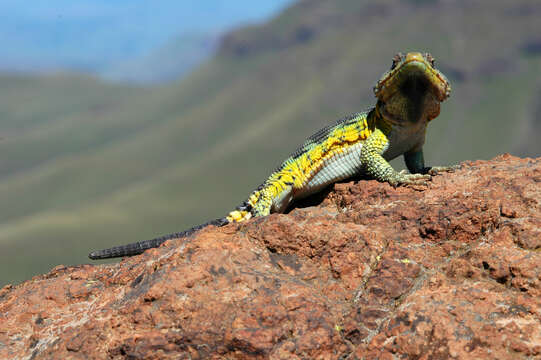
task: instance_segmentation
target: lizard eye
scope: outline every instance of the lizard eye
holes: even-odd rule
[[[392,61],[391,70],[393,70],[402,59],[403,58],[403,54],[399,52],[394,56]]]
[[[426,59],[431,65],[433,68],[435,65],[435,60],[431,54],[429,53],[425,53],[425,57]]]

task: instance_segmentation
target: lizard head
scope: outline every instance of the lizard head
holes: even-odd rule
[[[374,92],[378,100],[378,106],[381,113],[385,118],[393,123],[416,122],[423,120],[428,122],[439,115],[439,104],[450,96],[451,89],[450,84],[445,76],[435,68],[434,58],[428,53],[411,52],[405,55],[400,52],[394,56],[391,69],[383,75],[374,88]]]

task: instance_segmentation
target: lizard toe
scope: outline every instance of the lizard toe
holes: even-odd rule
[[[436,166],[432,167],[428,170],[428,174],[433,176],[445,172],[453,172],[459,169],[460,169],[460,165],[453,165],[451,166]]]
[[[397,173],[395,178],[387,180],[391,185],[396,188],[396,187],[402,185],[407,186],[414,185],[412,186],[424,185],[428,185],[428,181],[431,179],[431,175],[425,174],[409,174],[402,172]]]

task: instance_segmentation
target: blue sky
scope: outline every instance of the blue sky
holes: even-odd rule
[[[239,0],[64,0],[34,0],[30,1],[10,0],[0,0],[0,40],[3,45],[0,51],[0,70],[36,70],[52,68],[63,68],[97,70],[116,62],[147,54],[160,47],[173,37],[190,32],[210,32],[221,31],[243,23],[259,21],[274,14],[288,4],[292,0],[261,0],[257,1]]]

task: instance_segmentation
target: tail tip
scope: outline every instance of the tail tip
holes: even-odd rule
[[[89,252],[88,257],[93,260],[97,260],[101,258],[99,252],[97,251],[95,251],[90,253]]]

